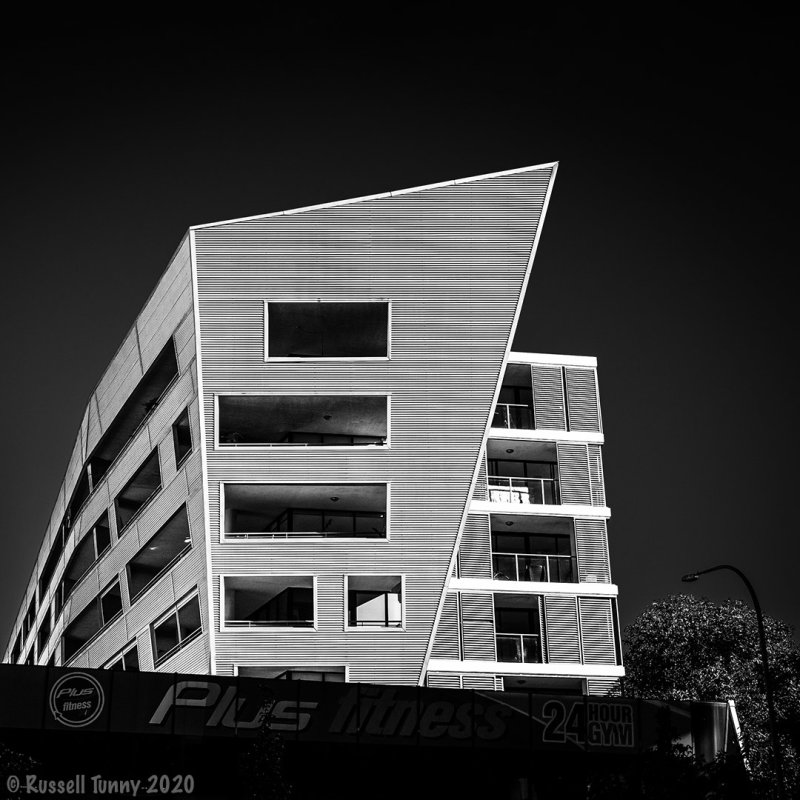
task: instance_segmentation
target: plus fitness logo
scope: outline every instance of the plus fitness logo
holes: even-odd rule
[[[76,672],[65,676],[59,679],[50,690],[49,705],[54,718],[58,722],[69,727],[82,727],[90,724],[98,718],[102,711],[105,700],[103,690],[99,682],[94,678],[86,673]]]

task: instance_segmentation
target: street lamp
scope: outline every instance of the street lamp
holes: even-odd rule
[[[764,677],[765,692],[767,701],[770,729],[770,734],[779,798],[784,798],[784,787],[781,756],[777,732],[777,724],[772,689],[772,685],[769,671],[767,646],[762,613],[758,599],[752,584],[743,572],[732,565],[723,564],[683,575],[681,580],[688,583],[698,580],[699,576],[708,573],[721,570],[730,570],[739,576],[746,586],[750,594],[756,615],[758,628]]]

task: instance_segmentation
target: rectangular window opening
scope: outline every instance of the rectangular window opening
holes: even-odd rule
[[[226,538],[386,538],[387,484],[224,484],[224,534]]]
[[[278,679],[290,681],[307,681],[331,683],[344,683],[346,679],[346,670],[344,666],[323,666],[312,665],[308,666],[238,666],[238,676],[272,679]]]
[[[188,408],[187,407],[173,424],[172,428],[176,465],[178,468],[193,450],[190,425]]]
[[[74,656],[107,625],[117,618],[122,612],[122,601],[120,584],[117,578],[109,587],[102,592],[79,614],[66,627],[62,636],[62,664],[66,664]]]
[[[154,665],[158,666],[192,641],[202,632],[201,616],[198,596],[195,594],[171,611],[158,622],[151,625],[151,630],[154,653]]]
[[[129,643],[123,651],[109,661],[104,668],[119,671],[130,671],[139,672],[139,667],[138,648],[135,640],[133,643]]]
[[[231,576],[224,579],[224,624],[228,627],[292,627],[314,627],[314,595],[313,578],[309,576]]]
[[[497,652],[497,660],[501,662],[520,663],[544,663],[544,639],[542,623],[543,616],[540,597],[536,595],[504,594],[494,594],[494,606]]]
[[[118,533],[122,533],[132,520],[161,488],[161,475],[157,447],[141,466],[115,498],[115,505]]]
[[[127,564],[128,582],[131,603],[135,602],[147,589],[177,561],[191,549],[191,538],[187,510],[184,504],[138,552]]]
[[[267,302],[267,357],[297,359],[312,358],[388,358],[389,302]]]
[[[347,615],[348,627],[355,628],[375,627],[380,628],[401,628],[403,621],[402,610],[402,577],[395,575],[364,576],[360,575],[347,577]]]
[[[573,521],[568,518],[541,516],[508,515],[491,515],[493,578],[497,580],[573,583],[578,581],[577,565],[574,547]]]
[[[219,421],[219,446],[224,447],[273,446],[299,447],[316,446],[381,446],[387,442],[387,396],[329,395],[230,395],[218,397]]]

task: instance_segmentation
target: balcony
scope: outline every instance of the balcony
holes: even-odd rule
[[[534,426],[533,408],[527,405],[518,403],[498,403],[495,408],[492,424],[492,428],[523,429],[533,430]]]
[[[488,475],[489,502],[525,504],[560,504],[558,480],[551,478],[522,478],[499,475]]]
[[[576,558],[564,555],[501,553],[493,553],[493,579],[499,580],[542,582],[556,582],[569,583],[577,581]]]
[[[543,663],[541,640],[540,634],[496,634],[497,652],[497,661],[508,663]]]

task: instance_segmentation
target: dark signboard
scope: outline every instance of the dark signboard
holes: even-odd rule
[[[550,696],[526,693],[270,680],[202,675],[147,673],[0,665],[0,688],[4,701],[0,706],[0,728],[221,737],[253,736],[267,720],[270,729],[296,741],[377,744],[459,748],[467,747],[632,753],[655,744],[667,724],[672,738],[692,735],[691,705],[666,704],[632,699],[577,696]]]

